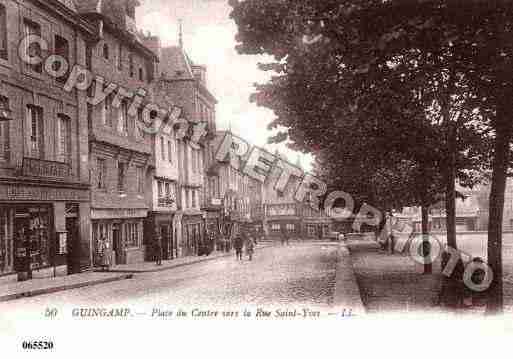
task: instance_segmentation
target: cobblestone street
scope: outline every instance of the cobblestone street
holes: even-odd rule
[[[105,284],[3,303],[0,307],[2,313],[12,313],[18,309],[41,311],[48,307],[69,307],[77,305],[91,307],[129,305],[135,305],[139,307],[168,306],[192,307],[196,306],[235,307],[264,305],[269,306],[284,306],[301,305],[320,309],[331,304],[333,294],[337,261],[337,245],[314,243],[294,244],[288,247],[277,246],[257,250],[254,260],[250,262],[245,258],[243,262],[236,262],[235,255],[206,262],[154,273],[143,273],[135,275],[134,279]]]

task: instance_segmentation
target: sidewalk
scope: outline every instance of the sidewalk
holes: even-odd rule
[[[128,274],[102,273],[88,272],[67,276],[61,276],[53,278],[35,279],[22,282],[16,282],[5,284],[0,286],[0,302],[8,301],[26,297],[30,297],[39,295],[52,293],[89,286],[133,278],[131,277],[134,275]]]
[[[338,260],[336,273],[335,288],[333,298],[333,306],[339,314],[343,312],[358,316],[363,315],[367,312],[362,301],[362,297],[354,271],[354,269],[350,252],[345,244],[340,244],[338,251]]]
[[[213,260],[225,257],[236,256],[233,250],[227,253],[225,252],[215,252],[208,256],[200,256],[202,257],[195,256],[179,258],[171,260],[162,261],[162,265],[158,266],[153,262],[145,262],[123,265],[117,265],[109,268],[108,272],[115,273],[148,273],[164,271],[184,266]],[[270,242],[263,244],[258,244],[254,250],[258,250],[273,246]],[[98,270],[100,272],[104,271]]]
[[[346,244],[350,250],[354,269],[364,304],[368,313],[390,313],[427,312],[440,313],[442,308],[435,306],[441,289],[441,275],[436,265],[433,269],[434,274],[428,275],[422,274],[422,267],[407,256],[402,254],[390,254],[381,250],[378,244],[372,241],[352,241]]]

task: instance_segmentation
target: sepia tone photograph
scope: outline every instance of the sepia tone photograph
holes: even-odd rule
[[[0,0],[0,344],[16,357],[24,353],[77,354],[82,332],[97,344],[83,349],[102,351],[107,356],[138,352],[149,342],[158,354],[166,343],[194,347],[202,356],[221,343],[249,357],[248,348],[273,349],[276,356],[331,356],[329,344],[304,349],[300,344],[310,340],[352,342],[354,348],[370,347],[379,356],[399,332],[412,346],[423,330],[471,341],[468,332],[480,338],[502,338],[513,332],[513,160],[513,0]],[[451,348],[461,355],[470,348]]]

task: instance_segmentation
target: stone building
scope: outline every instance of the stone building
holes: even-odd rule
[[[89,137],[92,192],[91,203],[91,213],[93,246],[96,254],[98,241],[103,238],[108,240],[113,263],[126,264],[143,261],[145,254],[143,227],[149,208],[145,195],[151,164],[152,148],[150,136],[141,130],[136,121],[142,117],[141,107],[134,113],[130,110],[134,97],[126,94],[141,94],[145,101],[152,101],[151,84],[154,78],[157,56],[144,43],[136,28],[135,13],[138,1],[134,0],[113,0],[109,1],[87,0],[75,0],[77,9],[84,19],[93,24],[97,35],[97,40],[87,44],[87,67],[95,75],[95,82],[91,88],[90,97],[99,96],[98,89],[108,91],[108,85],[115,84],[115,90],[97,104],[87,104],[87,116],[89,123]]]
[[[215,129],[215,107],[218,102],[207,88],[206,71],[205,67],[193,63],[186,53],[180,39],[180,46],[163,47],[160,52],[159,78],[155,85],[154,91],[157,101],[167,108],[177,107],[181,109],[181,119],[189,124],[189,130],[181,136],[179,127],[171,127],[170,135],[176,139],[172,142],[176,152],[176,164],[178,172],[178,179],[175,183],[176,187],[177,211],[174,216],[174,230],[176,237],[178,256],[198,255],[205,236],[207,214],[204,210],[205,196],[205,166],[208,146],[209,136],[202,136],[199,141],[194,140],[193,127],[199,124],[204,124],[205,131],[212,133]]]
[[[95,28],[80,17],[73,2],[69,0],[26,1],[0,0],[0,278],[15,273],[30,273],[29,267],[34,277],[78,272],[90,266],[90,207],[87,116],[85,104],[86,94],[78,91],[64,91],[64,85],[67,79],[66,69],[42,61],[52,54],[60,55],[71,66],[78,65],[87,66],[87,44],[96,38]],[[33,35],[42,42],[21,43],[29,35]],[[18,55],[18,49],[35,62],[29,64]]]

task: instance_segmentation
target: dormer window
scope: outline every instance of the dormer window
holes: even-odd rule
[[[104,59],[108,60],[109,58],[109,48],[107,44],[104,44],[103,47],[103,55]]]

